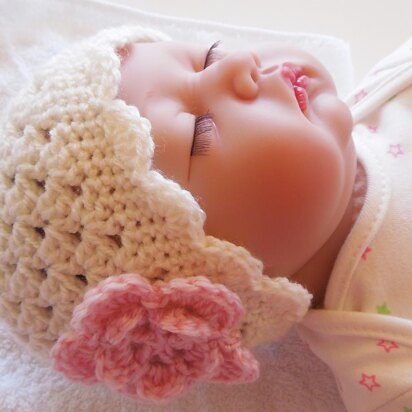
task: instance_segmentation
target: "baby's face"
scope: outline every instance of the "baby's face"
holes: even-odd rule
[[[205,233],[244,246],[265,263],[265,274],[293,275],[326,241],[340,222],[351,195],[356,167],[356,157],[351,135],[352,121],[348,108],[337,98],[336,90],[330,75],[315,58],[299,50],[271,45],[262,45],[247,51],[227,51],[220,45],[212,49],[178,41],[130,45],[122,64],[119,96],[129,104],[137,106],[141,114],[150,120],[155,147],[154,166],[193,194],[206,214]]]

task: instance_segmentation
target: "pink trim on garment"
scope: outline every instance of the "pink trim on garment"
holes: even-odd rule
[[[173,398],[183,393],[199,380],[232,383],[242,383],[254,381],[259,375],[258,363],[250,351],[242,346],[238,328],[244,311],[239,297],[222,285],[212,283],[205,277],[198,277],[174,279],[167,283],[151,285],[146,279],[137,274],[125,274],[107,278],[96,287],[87,292],[82,303],[75,308],[71,322],[72,330],[61,336],[51,352],[55,368],[71,379],[87,383],[103,382],[112,388],[138,400],[162,401]]]

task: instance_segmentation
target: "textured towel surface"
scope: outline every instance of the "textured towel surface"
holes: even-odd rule
[[[261,378],[253,384],[236,386],[223,386],[211,384],[198,386],[189,396],[171,403],[164,407],[142,405],[111,392],[101,385],[88,387],[70,383],[55,372],[42,366],[16,343],[4,326],[0,323],[0,411],[5,412],[64,412],[188,412],[249,412],[253,411],[266,412],[300,412],[304,410],[310,412],[344,412],[345,408],[341,402],[331,373],[324,363],[318,360],[300,340],[296,334],[292,333],[280,343],[260,347],[253,351],[261,365]]]
[[[5,326],[0,323],[0,412],[52,411],[123,412],[168,411],[218,411],[226,412],[237,411],[332,411],[337,412],[344,411],[331,373],[323,363],[316,358],[294,332],[280,343],[258,347],[253,351],[261,364],[261,378],[253,384],[229,387],[214,385],[201,385],[189,396],[164,407],[157,407],[142,405],[113,393],[102,386],[86,387],[68,382],[57,373],[43,366],[15,342]],[[212,23],[178,19],[145,13],[132,8],[121,7],[114,2],[96,1],[33,0],[29,1],[17,0],[11,2],[0,0],[0,111],[21,86],[30,79],[34,68],[68,45],[105,27],[131,23],[146,24],[165,31],[177,40],[193,40],[208,44],[219,39],[229,45],[244,46],[257,42],[278,41],[299,46],[316,55],[332,73],[341,95],[345,95],[352,86],[353,74],[349,50],[345,43],[335,38],[298,33],[278,33],[265,30],[234,27]]]

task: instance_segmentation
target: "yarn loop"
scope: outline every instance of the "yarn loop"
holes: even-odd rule
[[[139,274],[125,274],[107,278],[85,294],[84,300],[75,308],[71,323],[71,330],[61,336],[51,352],[55,368],[71,379],[85,383],[105,382],[109,386],[135,399],[160,402],[174,398],[184,393],[198,381],[237,383],[250,382],[258,378],[258,363],[250,351],[242,345],[238,328],[244,312],[239,297],[221,284],[214,284],[204,277],[176,278],[167,283],[152,284]]]

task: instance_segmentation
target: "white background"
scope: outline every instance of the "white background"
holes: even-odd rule
[[[372,65],[392,51],[405,40],[412,36],[412,0],[245,0],[204,0],[200,1],[190,0],[111,0],[118,3],[137,7],[144,11],[164,14],[172,16],[209,20],[238,25],[244,25],[283,31],[299,31],[334,35],[347,41],[351,46],[355,70],[355,80],[359,81]]]

